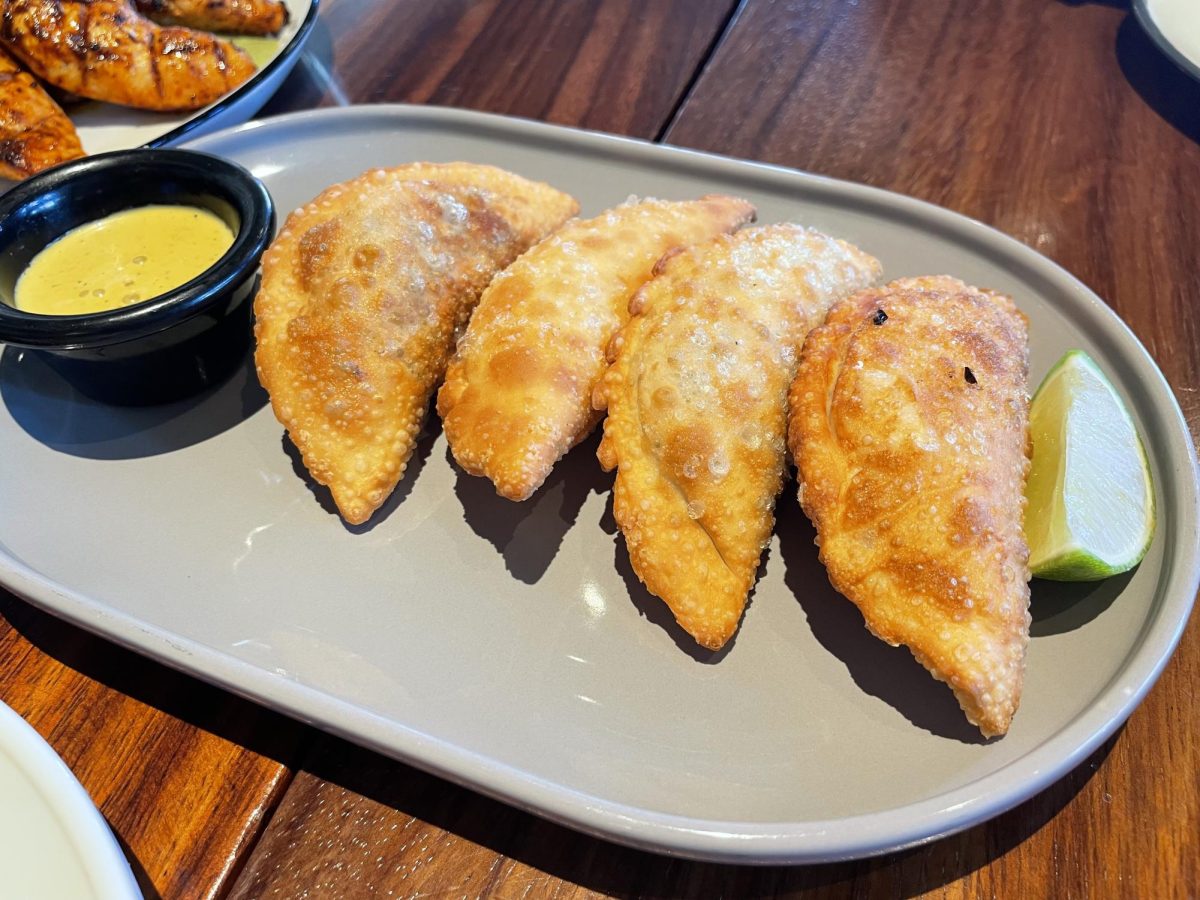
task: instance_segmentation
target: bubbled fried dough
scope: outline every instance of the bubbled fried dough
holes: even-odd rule
[[[450,364],[437,400],[444,430],[457,463],[468,473],[488,477],[501,495],[516,502],[528,498],[545,480],[555,463],[593,429],[601,417],[591,404],[592,392],[606,368],[605,349],[616,331],[627,321],[630,296],[650,277],[653,267],[666,252],[734,229],[753,219],[754,206],[734,197],[711,196],[692,201],[632,200],[593,219],[572,221],[533,247],[497,277],[485,291]]]
[[[1025,318],[1006,296],[978,290],[948,276],[904,280],[863,292],[835,306],[824,326],[810,333],[790,396],[789,444],[799,466],[802,505],[816,526],[821,556],[833,585],[859,607],[871,632],[893,646],[903,644],[936,678],[949,684],[969,720],[987,736],[1006,734],[1020,698],[1029,628],[1028,552],[1023,535],[1024,485],[1028,469],[1027,331]]]
[[[328,486],[343,517],[351,524],[363,523],[382,504],[403,475],[431,395],[442,376],[456,337],[492,275],[578,210],[575,199],[552,188],[486,165],[420,164],[370,172],[328,190],[290,216],[263,259],[262,285],[255,301],[256,365],[275,411],[315,480]]]
[[[795,225],[776,225],[720,236],[664,259],[656,276],[637,293],[631,305],[632,319],[614,341],[615,360],[596,390],[596,406],[609,410],[598,455],[605,469],[617,468],[613,514],[624,536],[633,568],[648,589],[666,602],[681,626],[706,648],[719,649],[734,634],[772,528],[774,500],[782,485],[788,391],[803,339],[835,300],[876,280],[879,262],[846,243]]]

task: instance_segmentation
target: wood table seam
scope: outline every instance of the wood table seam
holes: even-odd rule
[[[735,0],[720,27],[715,34],[672,107],[668,111],[664,121],[651,140],[655,143],[662,143],[685,108],[712,61],[715,57],[736,25],[749,0]]]

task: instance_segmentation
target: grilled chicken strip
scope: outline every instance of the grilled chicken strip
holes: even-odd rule
[[[274,35],[289,21],[287,7],[278,0],[135,0],[137,9],[144,15],[162,25],[175,25],[204,30],[246,35]]]
[[[60,163],[83,156],[84,152],[74,126],[63,111],[32,76],[26,72],[4,51],[0,49],[0,177],[19,180]]]
[[[57,88],[92,99],[144,109],[161,110],[190,110],[205,106],[244,82],[256,69],[249,56],[229,42],[206,33],[184,28],[159,26],[138,14],[129,0],[0,0],[0,42],[38,77]]]

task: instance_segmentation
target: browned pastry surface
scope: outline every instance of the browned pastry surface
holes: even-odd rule
[[[262,285],[255,302],[256,363],[276,414],[296,444],[312,477],[329,487],[342,515],[349,523],[363,523],[386,499],[404,472],[431,395],[443,375],[456,338],[492,276],[579,209],[569,195],[493,167],[463,163],[437,165],[420,163],[388,170],[379,169],[330,188],[290,216],[264,258]]]
[[[658,274],[633,298],[631,320],[614,341],[615,361],[596,391],[596,405],[609,411],[598,456],[606,469],[618,468],[614,491],[614,516],[623,533],[634,569],[650,591],[665,600],[681,626],[706,648],[719,649],[735,631],[772,528],[774,500],[782,485],[788,391],[805,333],[821,321],[833,301],[872,282],[879,274],[879,262],[846,243],[796,225],[776,225],[720,236],[666,258]]]
[[[810,333],[790,396],[789,444],[799,466],[802,505],[816,526],[821,556],[833,585],[859,607],[871,632],[891,645],[905,645],[934,676],[950,685],[969,719],[987,736],[1005,734],[1019,702],[1029,630],[1028,552],[1023,535],[1024,485],[1028,469],[1027,327],[1025,319],[1008,297],[976,289],[948,276],[900,280],[842,301],[831,311],[825,325]]]
[[[606,368],[605,350],[612,337],[628,319],[629,300],[650,275],[655,264],[669,250],[730,231],[752,219],[755,208],[746,201],[730,197],[712,196],[692,201],[632,200],[591,219],[572,221],[531,249],[494,280],[484,293],[450,365],[437,406],[455,459],[468,473],[489,477],[502,497],[524,501],[543,483],[557,460],[595,428],[602,415],[592,407],[592,391]]]

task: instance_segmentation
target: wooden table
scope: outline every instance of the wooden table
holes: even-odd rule
[[[1060,263],[1109,301],[1156,357],[1196,434],[1200,420],[1200,88],[1157,52],[1119,0],[416,0],[326,0],[307,54],[263,114],[349,102],[401,101],[459,106],[548,120],[788,165],[911,194],[993,224]],[[854,863],[796,868],[744,868],[669,860],[583,837],[333,738],[131,654],[0,593],[0,697],[34,724],[80,777],[119,836],[148,897],[447,896],[759,896],[810,892],[822,896],[1186,897],[1200,892],[1200,634],[1189,630],[1158,685],[1117,735],[1060,783],[996,820],[920,849]]]

